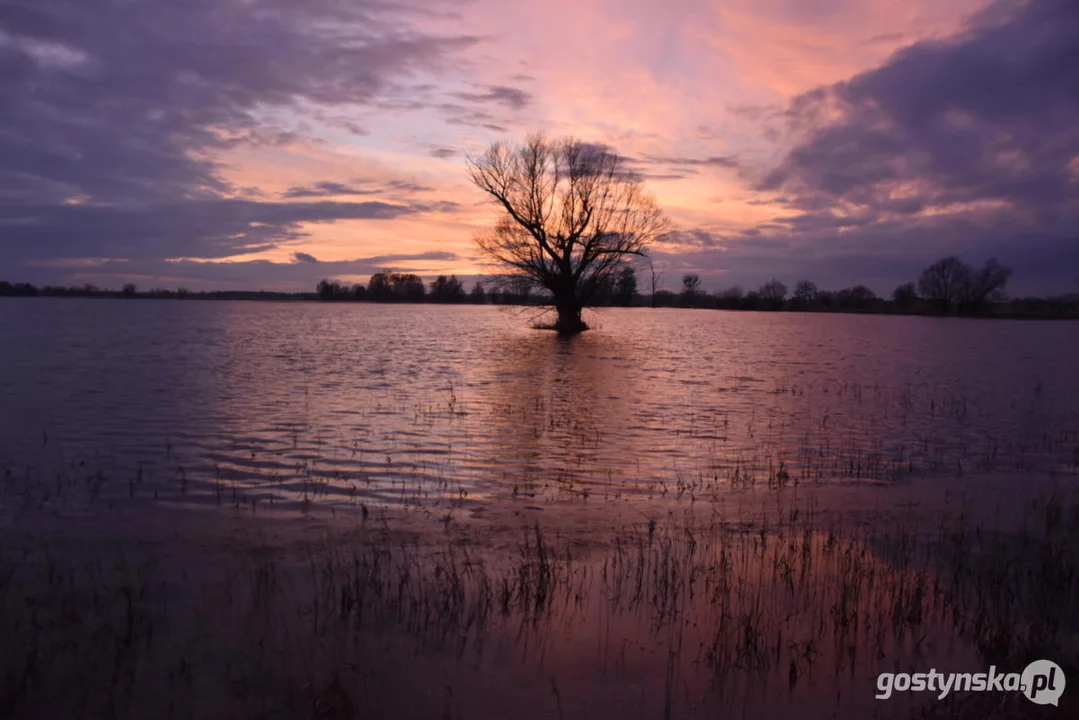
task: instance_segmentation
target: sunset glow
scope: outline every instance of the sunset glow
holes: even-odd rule
[[[629,159],[679,230],[652,253],[674,283],[681,272],[700,272],[706,289],[811,278],[832,288],[861,282],[884,294],[937,257],[957,253],[976,263],[995,255],[1014,266],[1016,291],[1069,292],[1077,288],[1079,208],[1073,194],[1079,145],[1075,4],[1062,0],[1024,2],[849,0],[523,2],[444,0],[423,4],[281,0],[190,0],[178,4],[51,1],[0,8],[0,57],[4,64],[0,190],[0,259],[13,281],[114,286],[133,279],[146,286],[309,290],[323,276],[358,283],[384,267],[430,276],[452,272],[472,280],[484,273],[471,239],[496,216],[465,176],[465,157],[499,141],[518,142],[537,131],[604,144]]]

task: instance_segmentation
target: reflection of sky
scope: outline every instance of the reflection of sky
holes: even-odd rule
[[[1064,350],[1078,342],[1068,323],[986,323],[924,319],[683,311],[611,310],[595,314],[593,331],[568,340],[524,327],[524,317],[490,308],[345,305],[11,300],[2,319],[5,333],[3,393],[8,398],[0,459],[14,468],[83,461],[121,478],[141,467],[162,482],[180,472],[259,493],[414,504],[510,497],[514,489],[537,498],[682,493],[701,497],[745,478],[764,488],[782,465],[792,480],[819,482],[890,481],[916,475],[1072,468],[1078,400]]]

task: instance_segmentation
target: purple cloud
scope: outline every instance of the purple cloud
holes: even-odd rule
[[[426,35],[405,24],[416,8],[397,9],[381,0],[261,0],[192,0],[133,3],[122,0],[39,0],[33,4],[0,4],[0,158],[0,257],[8,268],[47,257],[216,257],[268,247],[296,236],[298,223],[360,218],[383,219],[440,208],[390,203],[260,203],[222,199],[233,190],[220,176],[214,154],[242,143],[273,146],[296,138],[267,125],[258,114],[268,108],[328,107],[372,104],[417,71],[436,72],[452,66],[458,53],[476,44],[476,37]],[[330,194],[331,182],[309,188],[293,188],[290,198],[313,198]],[[402,183],[397,192],[419,192],[421,187]]]
[[[1017,285],[1038,278],[1058,290],[1072,289],[1079,254],[1079,137],[1079,5],[1069,0],[1033,0],[977,16],[966,31],[950,39],[921,41],[898,52],[883,66],[797,98],[786,112],[794,130],[807,137],[757,186],[761,191],[783,191],[797,216],[779,221],[789,236],[827,254],[840,248],[870,268],[870,257],[889,257],[895,244],[925,264],[938,256],[959,253],[978,261],[994,254],[1016,267]]]

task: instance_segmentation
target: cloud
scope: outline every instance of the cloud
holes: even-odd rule
[[[301,226],[306,223],[325,223],[343,220],[388,220],[442,209],[435,205],[406,205],[378,201],[360,202],[313,201],[276,203],[222,198],[207,198],[158,203],[113,205],[109,204],[33,205],[0,204],[0,229],[6,241],[0,245],[0,264],[12,265],[61,257],[85,257],[139,259],[161,259],[182,257],[219,259],[265,251],[307,236]]]
[[[221,262],[204,262],[188,260],[169,261],[157,259],[85,261],[67,262],[62,282],[78,286],[89,281],[104,286],[118,287],[120,281],[135,281],[142,287],[186,287],[190,289],[242,289],[276,288],[292,291],[311,292],[322,278],[338,279],[348,282],[360,281],[374,273],[387,269],[405,272],[414,272],[429,276],[445,271],[447,265],[460,259],[452,252],[435,251],[411,254],[383,254],[347,260],[312,262],[295,260],[300,256],[311,257],[303,253],[295,253],[292,262],[274,262],[262,259]],[[55,278],[57,268],[31,268],[33,272],[25,278],[32,282],[40,282],[45,278]]]
[[[319,182],[309,187],[294,186],[284,193],[286,198],[301,198],[367,195],[378,194],[377,190],[356,187],[334,182]]]
[[[310,186],[294,186],[284,193],[285,198],[294,199],[345,196],[366,196],[388,194],[395,192],[408,194],[433,192],[435,188],[431,186],[418,183],[400,180],[391,180],[384,183],[382,187],[364,187],[363,181],[358,181],[354,184],[324,181],[316,183]]]
[[[431,186],[413,182],[394,180],[387,183],[387,186],[391,189],[408,193],[423,193],[432,192],[436,189]]]
[[[675,157],[645,155],[637,161],[639,162],[680,167],[716,167],[736,170],[739,166],[739,160],[734,156],[715,156],[703,158]]]
[[[1079,263],[1079,249],[1067,239],[1079,236],[1079,178],[1075,171],[1079,150],[1079,7],[1069,0],[1032,0],[1026,3],[999,4],[973,19],[966,31],[948,39],[920,41],[896,53],[882,66],[796,98],[786,112],[793,132],[803,138],[758,186],[758,190],[785,193],[791,214],[775,219],[795,241],[849,245],[851,253],[888,258],[890,246],[899,243],[921,263],[952,252],[966,254],[976,263],[993,254],[1016,265],[1016,280],[1029,271],[1062,288],[1073,282],[1051,263]],[[843,234],[842,244],[827,238]]]
[[[506,86],[493,86],[487,87],[485,92],[475,93],[455,93],[453,97],[472,102],[479,102],[483,103],[490,102],[506,106],[516,110],[521,110],[531,104],[533,99],[531,94],[520,89]]]
[[[267,111],[296,115],[306,111],[351,134],[365,131],[346,114],[374,103],[416,73],[439,73],[455,66],[459,54],[477,43],[475,36],[423,34],[410,23],[420,8],[397,8],[380,0],[259,0],[193,0],[135,3],[124,0],[40,0],[0,7],[0,221],[6,238],[0,253],[10,264],[52,256],[157,257],[217,257],[274,245],[295,236],[299,223],[361,218],[381,219],[424,210],[395,203],[250,203],[229,198],[239,191],[222,178],[221,153],[245,146],[279,146],[296,140],[295,133],[265,124]],[[317,198],[332,194],[363,195],[367,191],[324,183],[287,192],[289,198]],[[401,183],[393,190],[419,193],[419,187]]]
[[[319,263],[318,259],[309,253],[299,252],[294,252],[292,257],[294,262],[298,263],[317,264]]]

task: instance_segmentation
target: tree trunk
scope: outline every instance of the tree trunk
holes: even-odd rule
[[[557,313],[557,319],[554,327],[560,334],[577,334],[587,329],[587,325],[581,320],[582,305],[578,298],[571,291],[557,294],[554,301]]]

